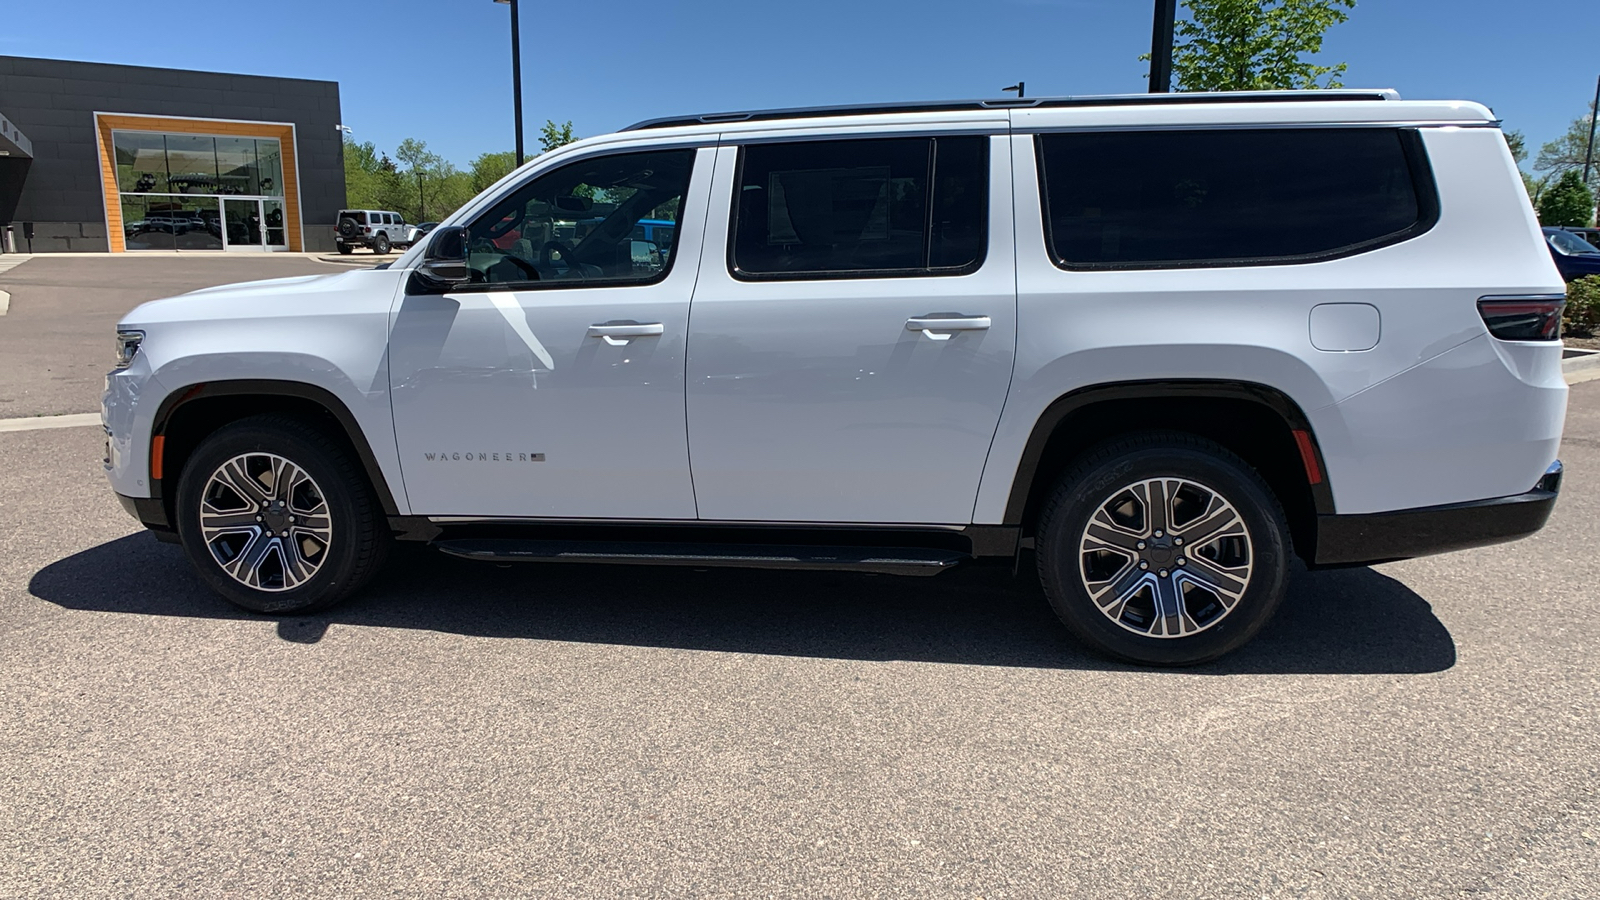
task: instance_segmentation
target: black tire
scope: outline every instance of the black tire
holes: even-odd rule
[[[346,216],[340,218],[337,224],[337,229],[338,233],[348,238],[355,236],[358,232],[360,227],[353,217]]]
[[[338,243],[337,246],[338,252],[342,255],[352,255],[354,248],[346,243]]]
[[[1282,508],[1268,486],[1248,464],[1223,446],[1187,433],[1150,432],[1120,438],[1088,451],[1058,482],[1042,511],[1038,524],[1037,565],[1046,595],[1059,618],[1076,637],[1097,651],[1120,660],[1155,666],[1185,666],[1211,661],[1247,643],[1270,619],[1284,597],[1288,582],[1290,541]],[[1186,513],[1198,508],[1206,489],[1233,507],[1246,538],[1226,545],[1232,553],[1244,552],[1250,567],[1244,588],[1230,607],[1221,593],[1200,590],[1187,594],[1179,575],[1239,572],[1217,566],[1205,572],[1209,559],[1184,558],[1169,525],[1158,542],[1153,528],[1169,516],[1197,534],[1201,518],[1178,519],[1176,504],[1187,504]],[[1192,486],[1173,492],[1175,499],[1149,521],[1131,518],[1131,530],[1113,533],[1120,542],[1142,529],[1146,541],[1126,548],[1127,554],[1083,550],[1092,518],[1127,489],[1147,479],[1184,479]],[[1141,578],[1152,588],[1124,604],[1106,596],[1106,613],[1092,598],[1090,584],[1105,584],[1110,591]],[[1159,590],[1176,591],[1179,616],[1163,618]],[[1200,556],[1222,552],[1223,543],[1196,545]],[[1156,636],[1169,628],[1196,629],[1180,636]],[[1137,503],[1115,508],[1141,516]],[[1114,577],[1090,578],[1114,570]],[[1149,573],[1159,570],[1159,581],[1152,581]],[[1149,569],[1134,571],[1141,562]]]
[[[372,239],[372,249],[375,254],[383,255],[388,253],[390,249],[390,244],[386,235],[380,233]]]
[[[176,499],[177,528],[185,550],[205,581],[228,601],[253,612],[280,614],[303,613],[332,606],[361,588],[384,565],[391,538],[386,521],[361,466],[338,440],[301,420],[281,415],[261,415],[234,422],[213,433],[191,453],[180,474]],[[200,506],[213,476],[228,461],[247,454],[273,454],[294,463],[310,478],[326,505],[329,537],[323,549],[327,553],[304,583],[281,589],[264,589],[247,585],[228,573],[203,537]],[[248,552],[250,543],[234,559]]]

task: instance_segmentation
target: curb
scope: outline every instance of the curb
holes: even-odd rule
[[[1563,373],[1570,373],[1600,367],[1600,350],[1561,360]]]

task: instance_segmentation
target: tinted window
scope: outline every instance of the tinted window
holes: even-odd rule
[[[1600,254],[1600,250],[1577,235],[1569,232],[1557,231],[1548,233],[1549,240],[1560,251],[1566,255],[1591,255]]]
[[[676,230],[696,151],[687,149],[611,155],[581,160],[545,173],[505,196],[468,225],[469,266],[473,282],[489,284],[559,283],[563,286],[650,282],[665,276],[672,254],[636,248],[634,235],[645,219]]]
[[[1068,267],[1151,267],[1286,262],[1329,256],[1376,246],[1426,230],[1432,217],[1432,179],[1414,177],[1412,158],[1425,165],[1417,136],[1392,129],[1266,129],[1046,134],[1038,139],[1049,245],[1058,263]]]
[[[847,277],[865,274],[936,274],[968,271],[981,263],[984,248],[988,169],[988,137],[959,137],[805,142],[747,146],[742,151],[731,256],[735,273],[750,277]]]

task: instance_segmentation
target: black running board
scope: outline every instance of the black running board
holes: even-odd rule
[[[433,545],[446,554],[467,559],[492,562],[548,562],[750,568],[796,570],[839,570],[897,575],[934,576],[970,559],[970,555],[952,550],[921,548],[843,547],[787,545],[534,540],[481,538],[434,541]]]

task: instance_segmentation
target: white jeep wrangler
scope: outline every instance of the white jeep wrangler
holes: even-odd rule
[[[404,249],[412,245],[420,235],[417,226],[405,223],[403,215],[391,211],[369,210],[341,210],[337,216],[335,240],[339,253],[349,255],[358,247],[368,247],[376,254],[387,254],[392,249]]]
[[[1057,614],[1087,644],[1119,658],[1166,666],[1210,660],[1250,640],[1284,597],[1292,553],[1313,567],[1358,565],[1507,541],[1539,530],[1556,503],[1565,399],[1559,331],[1564,292],[1495,117],[1474,102],[1404,102],[1388,91],[1100,97],[769,111],[656,120],[544,154],[491,187],[388,268],[215,288],[139,306],[119,326],[120,359],[103,396],[110,481],[128,509],[159,537],[180,542],[207,581],[237,605],[264,612],[308,611],[345,598],[375,574],[392,540],[427,541],[453,556],[492,561],[728,565],[932,575],[967,561],[1033,559]]]

